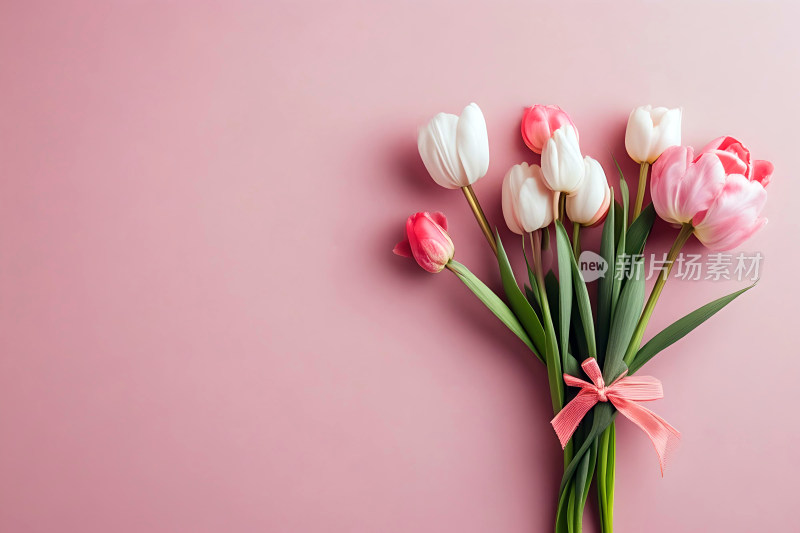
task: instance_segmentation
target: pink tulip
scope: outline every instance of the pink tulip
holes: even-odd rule
[[[447,227],[447,221],[445,215],[439,212],[432,213],[420,212],[409,217],[406,225],[407,239],[397,244],[393,250],[395,254],[405,257],[413,257],[424,270],[433,273],[439,273],[454,256],[454,245],[446,231]]]
[[[713,203],[706,212],[697,214],[693,221],[695,236],[709,249],[717,251],[723,251],[736,248],[767,223],[767,219],[760,216],[766,202],[767,194],[765,189],[760,182],[748,180],[745,176],[738,174],[733,174],[728,176],[724,187]]]
[[[574,129],[575,125],[567,114],[567,113],[557,106],[553,105],[536,105],[525,110],[522,120],[521,127],[521,131],[524,142],[531,150],[538,154],[541,154],[546,143],[552,137],[553,133],[564,125],[571,125]],[[577,128],[575,131],[577,137]]]
[[[691,224],[694,228],[694,234],[708,249],[720,251],[729,250],[740,245],[767,222],[761,215],[767,196],[763,180],[768,181],[772,171],[772,164],[763,160],[758,166],[761,179],[750,179],[747,174],[755,175],[756,171],[750,163],[750,153],[740,142],[725,137],[723,142],[712,143],[695,158],[692,147],[678,146],[668,148],[653,165],[651,191],[654,207],[661,218],[673,224]]]
[[[726,175],[724,166],[715,154],[707,153],[695,158],[693,148],[684,146],[674,146],[666,149],[653,165],[651,181],[651,194],[654,207],[659,216],[666,221],[675,224],[689,223],[699,213],[707,210],[725,185]]]
[[[769,161],[761,160],[751,160],[751,152],[745,145],[735,138],[730,136],[722,136],[712,141],[701,150],[699,154],[708,153],[715,153],[723,163],[727,174],[742,174],[750,180],[759,182],[766,188],[773,172],[774,167]]]

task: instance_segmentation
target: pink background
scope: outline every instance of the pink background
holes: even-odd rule
[[[622,139],[629,109],[643,103],[684,107],[684,141],[697,146],[720,134],[736,134],[776,167],[765,229],[743,248],[765,254],[761,284],[691,336],[659,356],[646,370],[663,381],[667,396],[653,407],[684,433],[683,443],[662,480],[651,445],[630,423],[620,422],[616,522],[619,532],[758,532],[797,529],[796,388],[800,365],[795,344],[797,284],[797,141],[800,41],[794,2],[656,2],[572,3],[500,2],[490,8],[443,1],[339,2],[4,2],[0,10],[0,522],[2,532],[520,532],[548,531],[552,523],[561,452],[550,428],[545,372],[451,274],[430,275],[390,253],[410,212],[443,209],[449,216],[458,259],[497,288],[496,269],[460,192],[440,189],[428,178],[416,153],[416,128],[439,110],[455,112],[475,100],[487,116],[492,154],[489,175],[475,186],[491,219],[500,226],[500,180],[511,163],[537,160],[522,144],[517,130],[524,105],[558,102],[579,125],[584,153],[597,156],[611,175],[613,150],[634,182],[636,168],[625,156]],[[648,335],[695,307],[745,284],[674,281],[668,288]],[[664,249],[675,232],[659,224],[657,244]],[[595,512],[589,512],[586,531],[595,531]]]

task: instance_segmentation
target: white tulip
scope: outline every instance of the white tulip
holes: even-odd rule
[[[585,167],[580,149],[576,130],[570,125],[564,125],[553,133],[552,137],[547,141],[543,149],[541,160],[544,178],[550,190],[571,194],[578,189],[584,176]]]
[[[566,198],[566,212],[571,221],[587,226],[593,225],[603,218],[609,208],[611,199],[611,192],[603,169],[599,162],[588,156],[584,158],[585,166],[585,176],[579,189],[572,195]]]
[[[678,108],[671,109],[647,105],[635,108],[630,115],[626,130],[625,141],[626,150],[633,160],[640,163],[653,163],[668,147],[681,145],[681,126],[682,110]]]
[[[554,213],[555,193],[546,186],[541,168],[537,165],[529,165],[525,162],[511,167],[504,179],[502,189],[502,207],[505,220],[510,230],[518,234],[525,234],[547,226],[553,221]]]
[[[460,116],[443,113],[435,115],[426,126],[420,128],[418,138],[418,150],[427,170],[436,183],[446,188],[454,189],[465,187],[472,184],[487,173],[489,161],[488,133],[484,117],[477,104],[472,103],[465,107]]]

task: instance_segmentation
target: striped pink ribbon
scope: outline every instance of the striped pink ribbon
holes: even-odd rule
[[[556,415],[551,422],[563,448],[568,442],[586,413],[599,402],[610,401],[619,412],[639,426],[651,440],[657,452],[662,475],[668,451],[676,445],[680,438],[680,433],[663,419],[637,402],[651,401],[664,397],[661,382],[657,379],[649,376],[635,377],[626,377],[627,370],[610,385],[606,387],[599,367],[595,358],[588,358],[580,365],[592,381],[588,382],[564,373],[564,380],[567,385],[582,388],[577,396]]]

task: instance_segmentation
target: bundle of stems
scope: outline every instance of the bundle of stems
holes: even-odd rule
[[[640,171],[638,192],[632,217],[629,223],[629,193],[625,178],[618,164],[620,201],[613,201],[603,224],[599,254],[609,268],[592,289],[594,305],[578,264],[581,251],[579,224],[573,224],[571,236],[567,232],[562,197],[552,237],[548,227],[529,234],[530,254],[523,235],[522,251],[527,266],[527,282],[520,288],[498,233],[492,229],[471,186],[462,188],[467,200],[498,262],[505,300],[495,294],[463,265],[451,260],[447,267],[458,276],[483,303],[519,337],[546,367],[553,413],[557,414],[574,396],[577,391],[565,389],[563,374],[583,377],[580,363],[589,357],[596,357],[606,383],[610,383],[624,372],[633,374],[658,353],[687,334],[749,288],[743,289],[718,299],[690,313],[666,328],[642,346],[645,331],[668,278],[675,259],[694,230],[690,223],[682,226],[667,256],[665,264],[645,301],[644,248],[655,219],[653,204],[642,208],[648,165],[643,163]],[[616,411],[609,402],[596,404],[583,420],[563,451],[564,471],[558,494],[555,521],[555,533],[576,533],[581,532],[585,507],[592,483],[596,485],[601,532],[613,532],[616,450],[615,425]],[[542,251],[553,240],[557,258],[557,271],[543,272]]]

